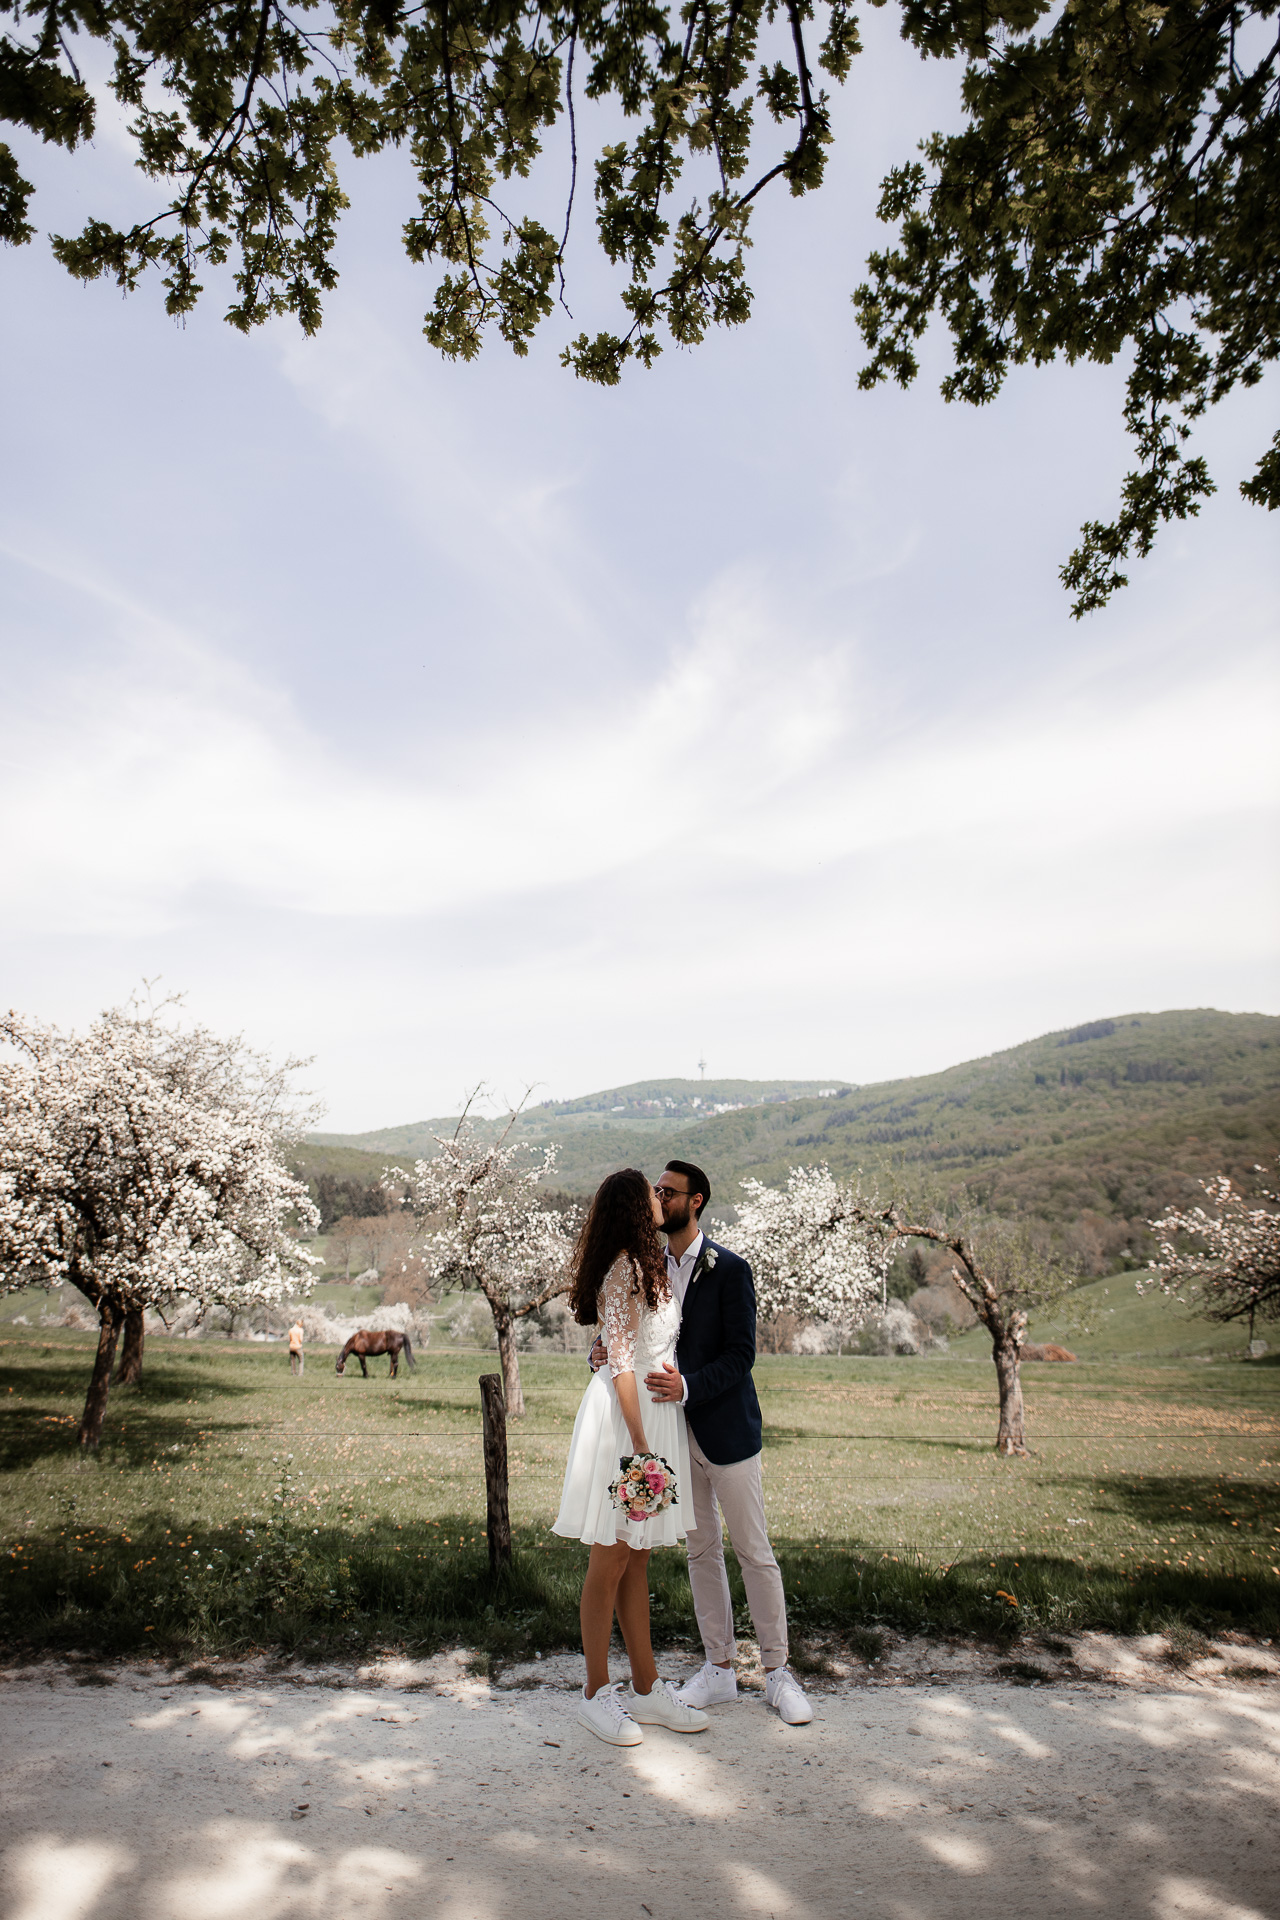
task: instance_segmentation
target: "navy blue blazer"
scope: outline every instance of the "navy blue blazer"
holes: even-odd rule
[[[749,1263],[725,1247],[706,1240],[684,1298],[676,1356],[677,1367],[687,1384],[686,1417],[698,1444],[711,1462],[724,1466],[757,1455],[762,1450],[762,1419],[752,1376],[755,1354],[756,1301]]]

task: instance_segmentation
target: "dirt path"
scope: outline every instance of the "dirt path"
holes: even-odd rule
[[[1210,1677],[1153,1680],[1140,1659],[1128,1684],[1113,1676],[1033,1688],[971,1675],[830,1681],[815,1697],[819,1715],[807,1729],[781,1726],[753,1689],[695,1739],[649,1730],[641,1749],[610,1750],[574,1725],[571,1663],[552,1661],[490,1681],[468,1676],[462,1655],[390,1666],[345,1679],[333,1673],[180,1681],[156,1667],[116,1670],[111,1685],[59,1667],[7,1674],[0,1686],[0,1838],[4,1920],[383,1920],[568,1920],[579,1914],[658,1920],[954,1920],[1142,1916],[1157,1920],[1280,1920],[1280,1681]]]

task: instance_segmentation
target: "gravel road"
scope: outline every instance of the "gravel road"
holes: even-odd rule
[[[954,1920],[1137,1916],[1157,1920],[1280,1920],[1280,1681],[1131,1673],[1030,1687],[973,1675],[826,1682],[810,1727],[783,1727],[753,1689],[696,1738],[649,1729],[640,1749],[608,1749],[573,1723],[574,1662],[552,1660],[490,1684],[457,1655],[344,1675],[329,1671],[176,1677],[161,1667],[11,1669],[0,1678],[0,1834],[4,1920],[383,1920],[560,1920],[596,1912],[632,1920]]]

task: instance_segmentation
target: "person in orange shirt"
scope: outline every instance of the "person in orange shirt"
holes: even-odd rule
[[[304,1370],[305,1358],[303,1349],[304,1333],[302,1323],[298,1319],[291,1328],[289,1334],[289,1355],[292,1374],[301,1375]]]

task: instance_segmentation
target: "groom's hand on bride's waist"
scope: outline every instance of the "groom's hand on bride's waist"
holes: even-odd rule
[[[589,1353],[589,1363],[593,1373],[599,1371],[605,1364],[608,1356],[607,1347],[603,1339],[597,1336]]]
[[[664,1362],[661,1368],[645,1375],[645,1384],[654,1400],[682,1402],[684,1394],[684,1384],[683,1377],[672,1363]]]

